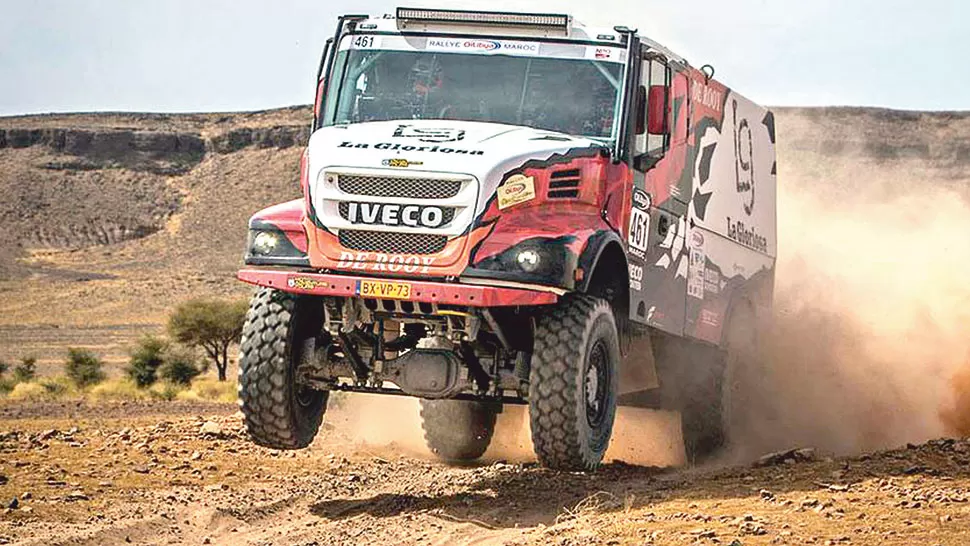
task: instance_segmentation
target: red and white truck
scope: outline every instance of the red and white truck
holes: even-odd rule
[[[320,62],[312,134],[301,161],[303,198],[264,209],[251,219],[246,264],[237,277],[256,286],[241,341],[239,398],[253,440],[281,450],[306,447],[318,431],[331,390],[419,396],[428,445],[445,460],[475,459],[485,452],[503,404],[528,404],[534,448],[541,464],[558,469],[595,469],[609,444],[617,404],[636,404],[680,410],[688,456],[705,457],[726,443],[726,428],[739,418],[737,390],[749,368],[759,322],[771,305],[776,249],[776,181],[774,115],[713,79],[712,68],[695,69],[680,57],[628,27],[587,28],[566,15],[400,8],[384,17],[342,16]]]

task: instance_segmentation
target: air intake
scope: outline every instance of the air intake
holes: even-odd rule
[[[573,169],[554,172],[551,176],[547,195],[551,199],[576,198],[579,194],[579,186],[581,182],[581,173],[580,169]]]

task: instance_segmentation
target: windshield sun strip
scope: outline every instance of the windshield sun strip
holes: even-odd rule
[[[370,50],[407,51],[420,52],[426,51],[469,54],[486,56],[493,55],[544,58],[554,58],[596,61],[614,64],[624,64],[627,51],[621,44],[554,40],[546,39],[529,39],[529,37],[509,37],[509,38],[436,34],[372,33],[345,34],[337,46],[337,51]],[[499,43],[516,44],[523,46],[529,44],[571,46],[582,48],[584,55],[546,54],[527,54],[520,49],[506,52],[496,52],[472,49],[429,48],[426,41],[423,48],[417,47],[407,38],[442,39],[465,39]],[[365,47],[357,47],[353,37],[372,36],[392,39],[391,45],[384,41],[380,41],[381,46]],[[585,53],[591,48],[610,51],[608,58],[587,57]],[[401,40],[392,40],[397,37]]]

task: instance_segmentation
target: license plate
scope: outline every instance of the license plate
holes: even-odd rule
[[[411,297],[411,283],[377,281],[361,280],[358,287],[358,293],[360,296],[384,299],[407,299]]]

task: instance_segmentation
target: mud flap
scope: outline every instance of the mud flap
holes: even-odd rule
[[[619,368],[619,375],[618,396],[630,393],[651,390],[659,387],[659,382],[654,354],[651,341],[651,336],[644,330],[643,332],[631,334],[629,344],[625,349]]]

